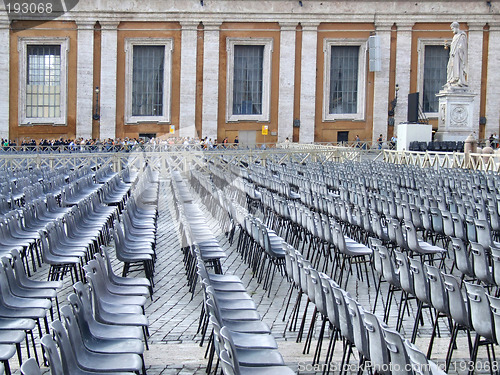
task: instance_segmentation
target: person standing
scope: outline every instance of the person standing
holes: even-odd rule
[[[378,149],[382,149],[383,143],[383,136],[384,135],[380,134],[378,140],[377,138],[378,145]]]

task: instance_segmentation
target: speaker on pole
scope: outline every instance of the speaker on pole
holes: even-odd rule
[[[418,119],[419,99],[419,94],[417,91],[416,93],[412,93],[408,94],[408,103],[407,122],[410,123],[418,123]]]

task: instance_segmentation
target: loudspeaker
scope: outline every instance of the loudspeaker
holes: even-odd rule
[[[408,105],[407,122],[410,123],[417,123],[418,121],[419,96],[418,92],[414,93],[412,93],[408,94]]]

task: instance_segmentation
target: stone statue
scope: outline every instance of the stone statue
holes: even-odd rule
[[[450,50],[449,59],[447,67],[447,82],[446,87],[467,87],[468,55],[467,36],[465,32],[459,29],[459,22],[453,22],[450,26],[454,33],[454,36],[451,43]]]

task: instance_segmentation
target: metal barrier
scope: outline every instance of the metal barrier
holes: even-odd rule
[[[5,168],[13,170],[35,168],[42,168],[54,169],[62,167],[67,167],[74,169],[83,166],[104,166],[110,164],[116,172],[127,165],[140,169],[146,164],[163,173],[169,168],[185,172],[196,166],[204,168],[211,163],[221,165],[223,169],[228,169],[230,163],[237,163],[244,167],[254,163],[265,165],[268,159],[278,163],[296,162],[303,163],[308,161],[325,163],[331,161],[359,160],[360,152],[347,147],[322,146],[308,145],[304,147],[259,149],[204,149],[197,146],[170,145],[161,151],[98,152],[92,152],[32,153],[0,153],[0,169]]]
[[[439,169],[440,168],[459,168],[484,171],[500,172],[500,159],[499,155],[493,154],[487,154],[447,152],[426,152],[406,151],[384,150],[383,155],[383,160],[389,163],[409,165]]]

